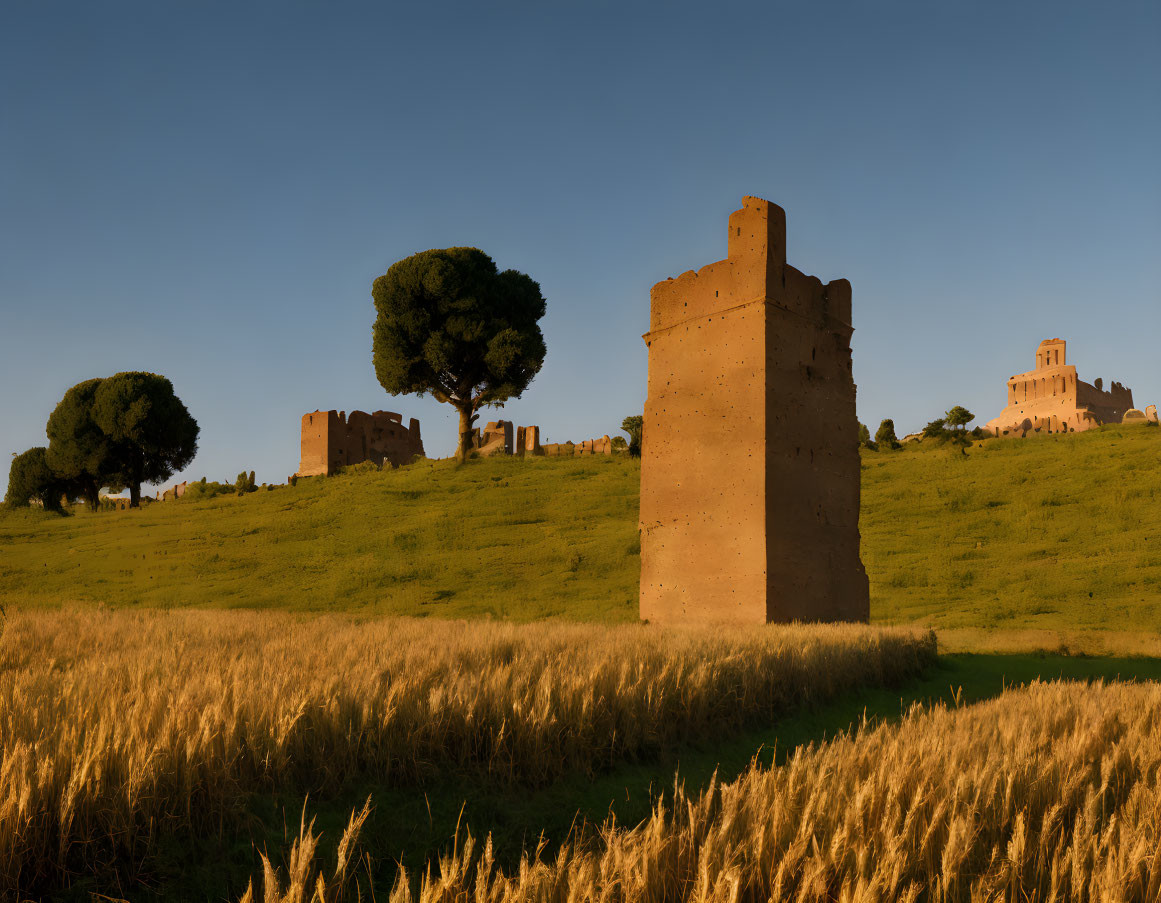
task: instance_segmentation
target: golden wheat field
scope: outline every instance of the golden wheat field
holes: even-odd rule
[[[458,849],[417,877],[401,871],[389,897],[395,903],[548,903],[552,901],[692,901],[730,903],[769,901],[1090,901],[1104,903],[1161,900],[1161,686],[1150,684],[1038,683],[969,708],[912,709],[899,723],[865,729],[821,745],[801,748],[782,767],[752,767],[742,778],[689,797],[680,785],[636,828],[607,825],[593,841],[578,840],[547,861],[533,852],[508,874],[495,867],[489,843],[462,837]],[[261,887],[266,903],[297,900],[332,901],[363,891],[349,865],[364,812],[355,814],[343,840],[339,868],[320,876],[314,860],[316,836],[306,825],[295,844],[289,875],[281,876],[268,863]]]
[[[635,626],[525,625],[228,612],[133,612],[89,610],[49,613],[19,612],[4,619],[0,647],[0,897],[51,888],[86,872],[115,870],[147,858],[159,836],[214,830],[242,794],[288,788],[322,794],[358,777],[407,786],[437,771],[480,772],[524,786],[546,782],[567,771],[598,771],[617,761],[649,755],[693,736],[717,735],[859,687],[906,680],[935,660],[935,637],[927,631],[849,626],[773,627],[761,630],[688,633]]]

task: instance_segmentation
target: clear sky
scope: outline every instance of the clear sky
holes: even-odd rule
[[[547,363],[524,397],[483,418],[540,424],[544,442],[614,434],[624,416],[641,410],[645,393],[648,292],[653,282],[725,257],[726,217],[750,193],[787,209],[789,262],[825,281],[844,276],[854,284],[854,363],[862,421],[893,417],[901,436],[960,403],[987,421],[1004,406],[1006,377],[1030,368],[1040,339],[1063,336],[1082,377],[1128,384],[1139,407],[1161,399],[1161,4],[1040,2],[618,2],[554,0],[455,3],[15,1],[0,4],[0,491],[13,453],[45,442],[44,421],[67,387],[85,378],[138,369],[166,374],[201,426],[200,452],[184,477],[230,480],[243,468],[262,481],[282,481],[297,468],[300,415],[313,409],[386,409],[421,418],[428,455],[450,455],[457,428],[449,410],[431,399],[387,397],[372,372],[370,283],[397,259],[426,248],[472,244],[538,280],[547,299]]]

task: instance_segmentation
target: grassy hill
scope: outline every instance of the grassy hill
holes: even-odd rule
[[[117,605],[258,607],[443,616],[492,616],[528,620],[555,616],[608,621],[628,620],[636,604],[639,551],[636,530],[638,468],[635,462],[620,458],[490,459],[464,469],[449,462],[429,462],[395,470],[362,472],[298,481],[296,486],[208,500],[158,503],[139,511],[81,514],[66,518],[28,511],[0,518],[0,598],[40,605],[92,600]]]
[[[157,504],[138,512],[59,517],[29,511],[0,514],[0,603],[39,606],[91,600],[115,605],[253,607],[427,615],[627,621],[636,618],[638,466],[631,458],[488,460],[458,470],[449,461],[307,481],[245,496]],[[1161,429],[1115,426],[1091,433],[1031,440],[995,440],[976,446],[966,457],[947,447],[913,446],[898,452],[867,452],[863,464],[863,555],[871,580],[873,621],[925,623],[944,628],[1161,630]]]

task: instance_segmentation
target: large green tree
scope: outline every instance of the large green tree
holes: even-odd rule
[[[109,475],[114,470],[112,442],[93,419],[93,406],[96,393],[103,379],[97,378],[78,383],[67,391],[50,416],[46,428],[49,441],[46,457],[48,465],[56,475],[71,482],[93,512],[99,507],[99,490],[110,483]]]
[[[140,507],[140,488],[143,483],[159,483],[186,467],[196,455],[199,426],[175,393],[169,378],[153,373],[132,371],[119,373],[101,381],[93,396],[92,418],[112,446],[105,474],[105,485],[126,486],[130,492],[130,507]]]
[[[456,456],[462,462],[470,455],[473,426],[480,408],[518,398],[541,368],[547,349],[538,323],[547,308],[538,283],[516,270],[498,271],[491,257],[476,248],[459,247],[424,251],[399,261],[373,282],[372,293],[377,315],[373,330],[373,358],[377,379],[389,394],[432,394],[437,400],[450,404],[459,412],[459,439]]]
[[[12,458],[5,503],[12,507],[26,507],[34,499],[39,501],[46,510],[61,511],[61,498],[71,490],[70,485],[53,471],[47,460],[47,449],[43,447],[34,447]]]

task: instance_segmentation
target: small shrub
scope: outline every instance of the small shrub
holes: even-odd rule
[[[896,435],[894,423],[892,419],[883,419],[876,433],[875,438],[876,445],[881,449],[888,450],[895,450],[901,447]]]
[[[369,460],[361,462],[343,467],[340,472],[343,474],[361,474],[377,472],[381,469],[380,466]],[[391,465],[384,465],[388,467]]]
[[[236,492],[236,487],[230,484],[213,481],[208,483],[204,477],[199,481],[188,485],[181,501],[199,501],[213,498],[222,495]]]

